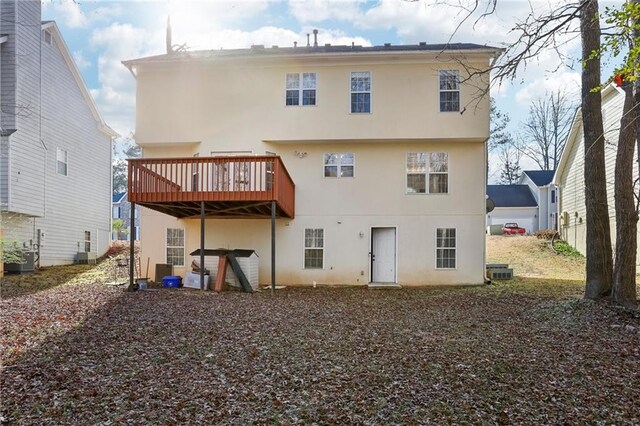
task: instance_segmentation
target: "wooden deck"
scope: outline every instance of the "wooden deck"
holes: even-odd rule
[[[207,217],[233,218],[271,218],[271,201],[276,203],[278,217],[293,218],[295,213],[295,185],[284,165],[281,158],[277,156],[228,156],[220,157],[146,158],[129,160],[128,175],[128,197],[129,201],[178,218],[196,217],[200,215],[201,203],[204,202]]]

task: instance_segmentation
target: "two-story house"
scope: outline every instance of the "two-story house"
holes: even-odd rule
[[[135,235],[135,239],[138,240],[140,233],[139,223],[140,219],[140,205],[134,205],[134,230],[131,226],[131,203],[129,203],[127,196],[127,192],[119,192],[112,195],[112,220],[118,219],[122,221],[122,226],[119,233],[113,228],[112,237],[113,240],[130,240],[131,235]]]
[[[21,246],[39,252],[39,262],[41,266],[71,263],[83,252],[104,253],[110,244],[111,140],[117,135],[101,118],[55,22],[41,22],[41,2],[34,0],[1,0],[0,7],[0,213],[3,238],[15,241]]]
[[[545,230],[547,229],[558,230],[558,221],[559,191],[557,185],[552,182],[554,174],[554,170],[528,170],[523,172],[518,183],[527,185],[536,201],[538,208],[537,215],[535,219],[537,230]]]
[[[501,50],[476,44],[420,45],[271,47],[256,46],[246,49],[170,53],[123,62],[137,80],[136,142],[143,147],[144,158],[130,160],[129,201],[142,205],[141,257],[151,259],[151,264],[172,264],[175,275],[186,273],[191,262],[189,253],[199,248],[253,249],[260,258],[260,282],[291,285],[384,283],[408,285],[482,284],[485,276],[485,144],[489,134],[489,114],[488,79],[470,70],[485,70]]]

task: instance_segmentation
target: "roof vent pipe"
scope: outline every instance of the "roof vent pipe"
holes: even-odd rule
[[[317,41],[318,30],[316,29],[313,30],[314,38],[314,47],[318,47],[318,39]]]
[[[311,34],[307,33],[307,47],[310,47],[310,35]]]
[[[294,43],[294,48],[297,48],[297,41],[294,41],[293,45]]]

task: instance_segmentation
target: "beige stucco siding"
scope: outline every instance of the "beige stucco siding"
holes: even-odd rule
[[[138,69],[136,141],[142,145],[201,141],[212,145],[229,144],[239,149],[250,147],[257,141],[420,139],[447,140],[451,138],[481,140],[488,136],[487,99],[476,102],[478,80],[463,85],[461,91],[461,109],[467,107],[466,112],[439,112],[438,69],[460,69],[459,65],[431,63],[385,64],[366,62],[340,63],[338,59],[331,61],[305,61],[304,65],[295,62],[261,63],[237,61],[232,64],[215,65],[207,63],[185,62],[149,69],[142,66]],[[315,72],[317,76],[317,106],[285,106],[285,74],[295,72]],[[350,114],[350,75],[351,71],[371,71],[371,114]]]
[[[295,185],[295,219],[277,219],[277,283],[282,284],[367,284],[371,278],[371,229],[377,227],[396,227],[397,252],[396,279],[402,285],[475,284],[483,283],[485,242],[485,143],[489,129],[488,98],[478,99],[477,87],[487,87],[487,82],[475,78],[460,87],[460,112],[440,112],[438,70],[459,70],[463,80],[466,76],[460,62],[479,69],[489,66],[487,53],[461,54],[454,59],[434,53],[386,54],[354,54],[325,56],[257,57],[166,58],[165,62],[136,61],[132,68],[137,78],[136,142],[142,145],[144,157],[181,157],[223,155],[238,151],[258,155],[273,153],[281,157]],[[206,219],[206,248],[220,247],[254,249],[260,257],[260,282],[270,282],[270,221],[266,219]],[[200,247],[200,222],[196,219],[179,220],[143,208],[141,228],[142,256],[150,258],[151,266],[166,261],[165,233],[168,227],[185,229],[186,254]],[[406,194],[406,156],[408,152],[447,152],[449,173],[447,194]],[[316,72],[316,106],[285,106],[286,74]],[[435,270],[436,228],[456,228],[457,264],[454,270]],[[371,72],[371,113],[350,114],[350,76],[357,71]],[[304,228],[321,228],[325,230],[324,269],[304,270]],[[356,157],[354,178],[324,178],[324,153],[352,153]],[[174,272],[181,275],[189,270],[178,266]]]
[[[296,186],[296,217],[292,220],[279,219],[277,226],[277,261],[278,283],[289,284],[366,284],[370,281],[369,257],[372,227],[397,227],[397,281],[404,285],[479,284],[483,281],[485,198],[482,183],[484,174],[484,143],[444,143],[411,143],[362,143],[287,145],[273,144],[272,150],[281,155]],[[267,283],[270,278],[270,224],[269,220],[208,219],[206,226],[206,248],[246,248],[256,250],[260,258],[260,282]],[[449,194],[405,194],[406,171],[405,166],[406,152],[443,151],[449,154]],[[167,227],[185,228],[188,254],[200,246],[200,224],[197,219],[178,220],[143,208],[142,217],[142,257],[151,257],[151,264],[165,262],[165,233]],[[456,270],[435,270],[435,236],[436,228],[457,228],[458,263]],[[323,228],[325,232],[325,268],[321,270],[303,270],[304,228]],[[323,178],[323,154],[327,152],[351,152],[355,154],[355,178]],[[295,155],[294,149],[307,154],[303,159]],[[188,271],[182,267],[174,271],[181,275]]]

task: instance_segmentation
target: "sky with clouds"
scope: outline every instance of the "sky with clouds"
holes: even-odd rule
[[[122,135],[127,135],[134,131],[135,105],[135,80],[120,61],[164,52],[167,15],[171,16],[174,44],[184,44],[191,50],[248,47],[253,44],[292,46],[294,41],[306,44],[306,34],[317,28],[320,43],[374,45],[386,43],[399,44],[412,44],[422,41],[429,43],[466,42],[502,46],[513,41],[516,36],[511,30],[515,22],[526,18],[531,12],[540,13],[563,0],[547,0],[536,2],[517,0],[499,0],[496,11],[482,20],[464,20],[467,14],[465,7],[475,0],[207,0],[196,1],[178,0],[98,1],[44,0],[42,9],[43,19],[56,21],[105,120],[112,127]],[[511,132],[517,132],[520,122],[526,118],[530,102],[548,92],[560,89],[577,95],[580,80],[579,53],[579,39],[567,35],[559,52],[549,51],[539,55],[512,81],[491,90],[499,108],[511,115]]]

